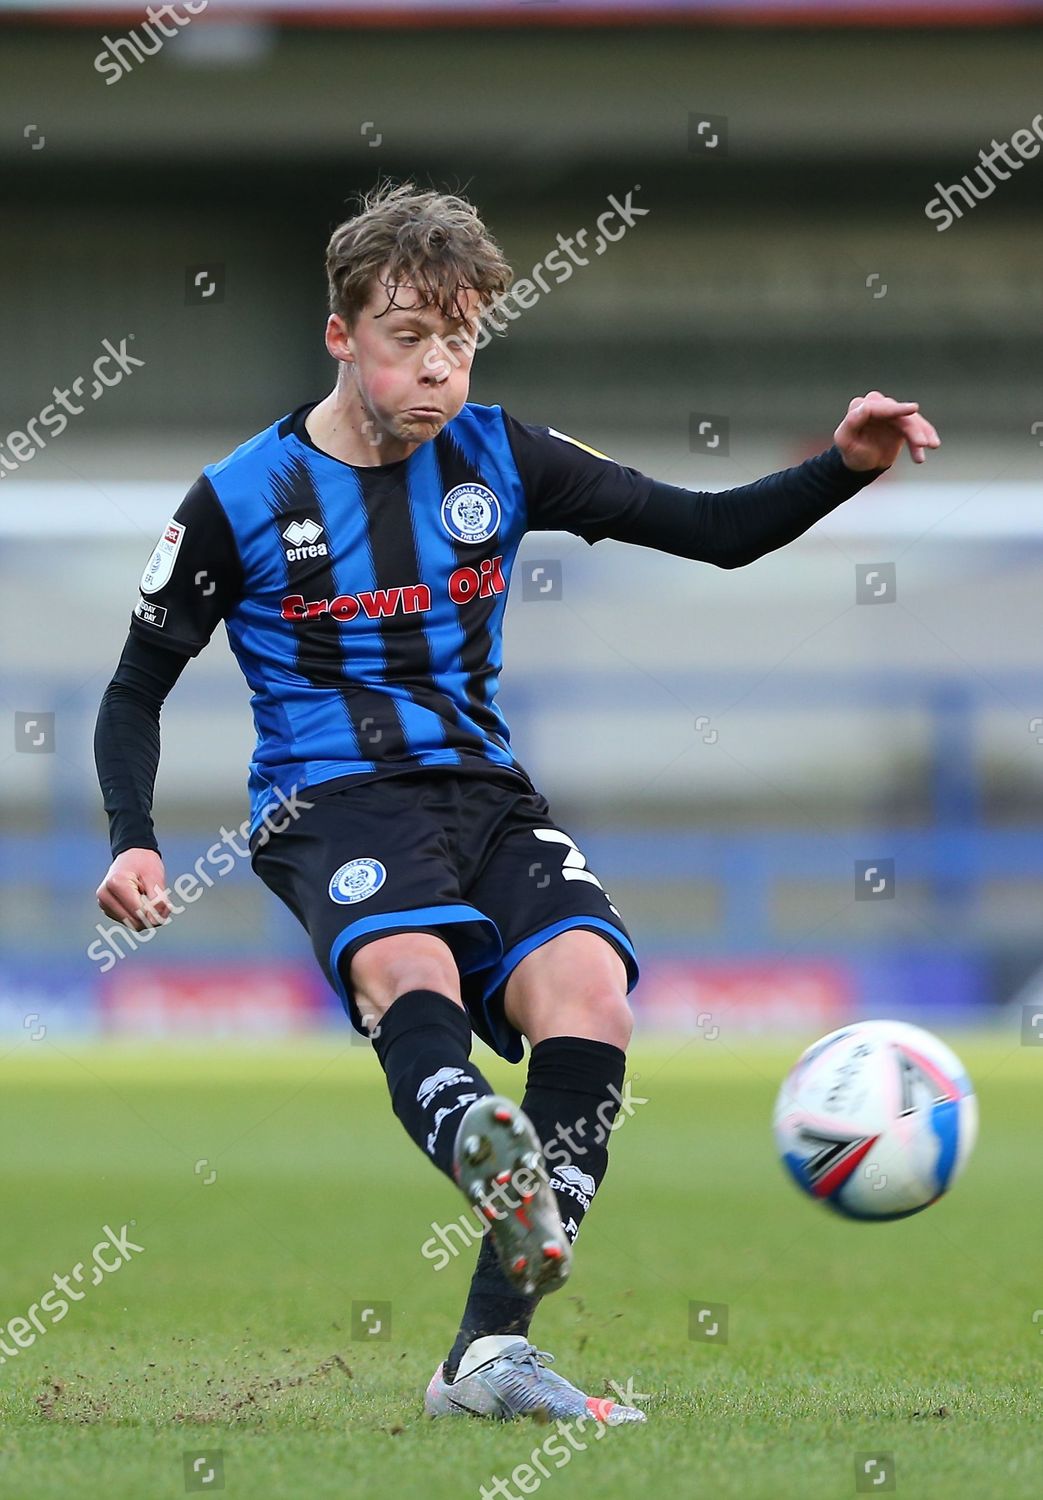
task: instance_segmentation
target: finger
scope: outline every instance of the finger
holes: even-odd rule
[[[141,892],[132,876],[109,876],[99,889],[98,896],[99,905],[106,914],[130,926],[135,930],[141,930],[144,924],[138,915],[141,902]]]
[[[170,908],[160,893],[162,888],[156,887],[151,895],[143,895],[139,897],[136,913],[148,927],[157,927],[164,924],[170,917]]]
[[[909,427],[902,423],[903,433],[913,463],[922,464],[925,459],[925,449],[923,443],[923,435],[918,427]]]
[[[868,401],[879,399],[884,399],[881,392],[873,390],[866,393],[865,395],[852,397],[849,402],[849,414],[856,408],[860,408]]]
[[[147,903],[150,910],[156,914],[161,921],[170,917],[172,913],[167,891],[162,885],[155,884]]]
[[[877,397],[873,400],[868,397],[850,412],[846,420],[855,430],[859,430],[871,421],[887,421],[914,414],[918,408],[918,402],[897,402],[885,397]]]
[[[109,897],[99,892],[97,896],[97,903],[104,916],[131,926],[129,915]]]
[[[879,397],[871,402],[863,403],[869,406],[874,416],[886,420],[895,417],[906,416],[918,413],[918,402],[900,402],[888,397]]]
[[[907,440],[920,446],[935,448],[940,446],[940,440],[937,433],[931,424],[919,417],[915,416],[900,419],[899,424]]]

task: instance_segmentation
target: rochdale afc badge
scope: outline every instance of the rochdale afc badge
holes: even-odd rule
[[[357,858],[341,866],[331,878],[329,885],[329,897],[338,904],[354,904],[368,898],[381,888],[385,882],[387,873],[383,863],[371,858]]]
[[[446,530],[454,539],[473,544],[485,542],[495,534],[499,527],[501,518],[500,502],[493,492],[482,484],[472,482],[456,486],[444,496],[441,508],[441,520]]]

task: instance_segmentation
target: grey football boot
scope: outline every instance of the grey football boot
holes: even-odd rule
[[[454,1381],[446,1381],[443,1365],[436,1370],[425,1395],[425,1412],[432,1417],[468,1415],[504,1420],[527,1416],[543,1421],[571,1420],[591,1418],[608,1426],[646,1422],[646,1414],[638,1408],[604,1397],[588,1396],[565,1379],[545,1367],[554,1357],[537,1349],[523,1337],[514,1335],[491,1335],[473,1341],[462,1358]]]
[[[572,1251],[548,1178],[540,1144],[530,1120],[518,1106],[503,1096],[487,1095],[470,1105],[461,1119],[454,1146],[453,1175],[464,1194],[486,1220],[494,1247],[507,1279],[527,1295],[543,1295],[558,1289],[565,1282],[571,1269]]]

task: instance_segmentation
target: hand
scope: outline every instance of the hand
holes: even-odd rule
[[[834,440],[848,468],[857,471],[891,467],[906,443],[914,463],[924,463],[926,449],[940,447],[940,440],[934,427],[920,415],[918,402],[897,402],[878,391],[870,391],[863,397],[852,398],[847,415],[835,431]]]
[[[163,924],[171,916],[163,862],[160,855],[152,849],[131,849],[123,852],[114,859],[106,876],[96,893],[99,906],[105,914],[138,931]]]

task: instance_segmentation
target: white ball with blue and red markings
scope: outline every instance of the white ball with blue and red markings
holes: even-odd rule
[[[904,1022],[882,1020],[856,1023],[829,1034],[807,1049],[785,1079],[775,1106],[774,1129],[778,1151],[793,1180],[805,1192],[846,1217],[865,1220],[901,1219],[931,1205],[953,1185],[966,1163],[977,1137],[978,1105],[969,1077],[956,1054],[934,1034]]]

